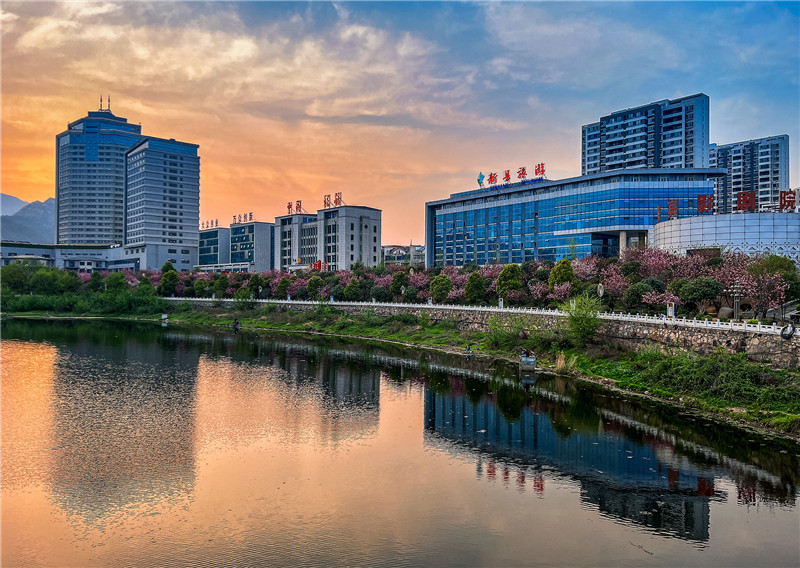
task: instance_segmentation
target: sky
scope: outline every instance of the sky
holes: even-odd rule
[[[383,244],[423,243],[425,202],[477,188],[477,175],[545,164],[548,180],[580,176],[581,127],[617,110],[701,92],[710,96],[710,141],[722,144],[781,134],[790,135],[790,186],[798,187],[800,134],[800,2],[163,2],[16,2],[2,1],[2,44],[0,140],[2,192],[30,202],[55,197],[55,136],[110,95],[112,112],[142,126],[143,134],[197,143],[201,160],[200,218],[228,226],[233,215],[252,211],[256,220],[270,222],[287,211],[287,202],[301,200],[305,211],[322,209],[324,196],[341,192],[344,202],[383,210]]]

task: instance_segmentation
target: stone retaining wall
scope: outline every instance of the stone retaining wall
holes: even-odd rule
[[[630,349],[647,343],[707,354],[720,346],[731,353],[746,352],[750,358],[782,367],[800,367],[800,330],[787,340],[776,334],[725,329],[684,327],[668,322],[664,323],[604,320],[598,334],[599,339],[619,343]],[[380,316],[389,316],[408,312],[417,316],[425,314],[433,321],[453,320],[458,330],[487,331],[489,319],[493,316],[503,318],[524,318],[526,330],[543,329],[566,329],[566,322],[563,317],[482,310],[462,310],[425,305],[402,305],[390,306],[378,304],[333,304],[337,310],[354,315],[369,310]],[[318,309],[318,303],[277,302],[278,310],[304,312]],[[204,305],[213,305],[211,300],[198,302]],[[229,305],[229,301],[224,301],[225,306]]]

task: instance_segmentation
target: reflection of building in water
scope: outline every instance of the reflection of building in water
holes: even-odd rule
[[[458,392],[442,396],[426,388],[425,399],[426,442],[436,444],[435,437],[441,437],[491,454],[501,461],[504,457],[534,467],[551,467],[566,475],[577,479],[582,488],[582,498],[609,515],[638,523],[683,538],[706,541],[709,533],[709,500],[714,493],[713,473],[699,466],[676,469],[660,461],[653,445],[630,439],[617,432],[604,430],[602,420],[597,420],[592,428],[567,426],[555,407],[523,408],[519,420],[512,423],[506,420],[498,406],[485,398],[475,404]],[[497,467],[491,459],[485,473],[488,479],[497,478]],[[505,482],[512,475],[507,466],[501,466],[506,470],[501,474]],[[534,474],[534,490],[544,492],[543,480],[537,488]]]
[[[56,400],[54,407],[53,449],[50,485],[53,499],[70,515],[78,515],[87,523],[103,522],[105,518],[124,509],[165,501],[184,500],[193,489],[195,479],[194,432],[195,384],[199,353],[171,344],[154,347],[152,343],[140,343],[136,337],[117,343],[91,343],[83,341],[67,345],[56,365],[54,389]]]

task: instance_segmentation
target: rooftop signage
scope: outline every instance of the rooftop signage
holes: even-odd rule
[[[500,178],[499,177],[497,172],[490,172],[487,177],[480,171],[477,180],[481,188],[485,187],[484,184],[485,179],[490,187],[498,184],[501,179],[504,184],[511,183],[512,179],[511,170],[505,170]],[[544,179],[545,173],[545,163],[540,163],[535,165],[534,169],[534,173],[531,179]],[[523,181],[528,179],[528,174],[526,166],[522,166],[517,169],[516,174],[517,180]]]

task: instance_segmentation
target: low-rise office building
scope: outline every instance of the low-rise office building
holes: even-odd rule
[[[37,244],[9,241],[3,241],[0,245],[0,262],[3,266],[16,262],[23,261],[49,268],[65,269],[81,273],[113,270],[114,263],[122,257],[122,249],[119,245]]]
[[[591,253],[605,257],[616,256],[624,247],[646,243],[648,230],[661,220],[712,214],[714,179],[725,172],[714,169],[653,169],[607,172],[557,181],[535,180],[506,185],[498,189],[480,189],[453,194],[450,198],[426,203],[426,266],[502,263],[520,263],[534,259],[555,261],[571,255],[584,256]]]
[[[424,264],[425,260],[425,247],[422,245],[412,245],[386,245],[382,247],[382,255],[383,263],[387,265],[409,265],[414,266]]]
[[[342,205],[318,210],[317,214],[307,213],[294,213],[275,218],[275,268],[286,271],[305,269],[312,265],[329,270],[349,270],[358,262],[368,267],[377,266],[381,260],[381,210],[364,206]]]

